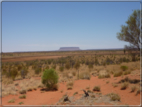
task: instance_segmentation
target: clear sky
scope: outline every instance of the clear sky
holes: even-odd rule
[[[119,41],[116,36],[117,32],[120,32],[121,28],[121,25],[126,25],[125,23],[130,15],[132,14],[134,9],[140,9],[140,2],[2,2],[2,52],[28,51],[44,51],[57,50],[61,47],[80,47],[80,49],[97,49],[118,48],[122,48],[129,43],[125,42]]]

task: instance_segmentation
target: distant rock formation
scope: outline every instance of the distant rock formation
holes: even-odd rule
[[[81,49],[78,47],[60,47],[59,51],[77,51]]]

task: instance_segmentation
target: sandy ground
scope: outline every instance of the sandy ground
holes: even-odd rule
[[[121,84],[118,84],[118,87],[113,88],[112,83],[117,82],[123,78],[125,78],[125,76],[123,77],[115,77],[111,76],[111,78],[99,79],[96,77],[92,76],[90,80],[78,80],[74,81],[74,85],[72,90],[67,90],[66,83],[59,83],[59,87],[58,91],[51,91],[41,92],[39,87],[37,90],[36,90],[29,92],[27,92],[26,97],[26,99],[19,99],[20,94],[16,95],[9,95],[2,98],[2,105],[19,105],[19,102],[21,102],[25,103],[21,105],[55,105],[62,97],[64,95],[67,93],[69,96],[73,96],[74,93],[77,92],[79,93],[76,95],[76,99],[80,98],[81,95],[84,94],[82,90],[82,89],[86,89],[86,87],[90,87],[90,90],[92,90],[94,86],[100,86],[102,95],[105,95],[112,92],[115,93],[119,94],[119,95],[121,98],[121,100],[118,105],[140,105],[140,95],[139,93],[136,97],[136,92],[130,93],[131,89],[131,84],[129,84],[129,87],[125,90],[120,90]],[[138,75],[130,75],[132,74],[126,76],[130,77],[128,78],[135,79],[140,79],[140,76]],[[113,105],[111,104],[101,102],[103,103],[94,103],[94,105]],[[8,103],[9,100],[13,99],[14,97],[15,99],[15,103]],[[106,81],[109,81],[109,83],[106,83]],[[40,77],[37,79],[41,79]],[[95,91],[94,93],[96,93]],[[28,82],[28,79],[27,80]],[[64,92],[61,92],[62,91]]]

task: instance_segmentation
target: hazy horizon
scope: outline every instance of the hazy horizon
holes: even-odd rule
[[[116,33],[121,31],[121,25],[126,25],[125,23],[130,15],[132,14],[134,10],[140,9],[140,2],[2,2],[2,52],[10,52],[33,51],[48,51],[57,50],[61,47],[79,47],[83,50],[88,49],[103,49],[124,48],[124,45],[126,45],[129,43],[120,41],[116,37]]]

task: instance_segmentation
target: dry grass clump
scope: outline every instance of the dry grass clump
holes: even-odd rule
[[[12,99],[7,102],[9,103],[14,103],[15,101],[15,99]]]
[[[100,86],[94,86],[93,91],[100,91]]]
[[[81,72],[79,75],[80,80],[81,79],[85,79],[90,80],[90,73],[86,71],[85,72]]]
[[[126,71],[122,73],[125,75],[127,75],[131,73],[131,71]]]
[[[19,93],[22,94],[26,94],[26,92],[27,92],[25,88],[21,88],[23,89],[20,89]]]
[[[78,92],[76,92],[72,95],[74,95],[78,94]]]
[[[72,73],[73,76],[76,76],[76,72],[74,70]]]
[[[112,101],[120,101],[120,96],[117,94],[113,93],[109,93],[108,95]]]
[[[99,77],[100,79],[103,78],[110,78],[110,74],[106,71],[105,70],[101,70],[99,73],[98,79]]]
[[[26,95],[22,95],[18,97],[21,99],[26,99]]]
[[[112,84],[113,87],[117,87],[118,85],[114,83],[112,83]]]
[[[136,90],[136,86],[132,86],[131,88],[131,92],[134,92]]]
[[[123,74],[122,71],[117,71],[115,72],[114,73],[114,77],[118,77],[122,75]]]
[[[68,81],[66,85],[68,90],[72,89],[73,87],[73,83],[74,85],[73,81]]]
[[[124,71],[125,71],[129,68],[126,66],[122,65],[120,68]]]
[[[136,92],[136,95],[140,94],[140,90],[141,92],[140,88],[141,87],[139,87]]]
[[[127,82],[125,82],[121,84],[121,90],[124,90],[128,87],[129,83]]]
[[[3,97],[10,94],[12,95],[16,95],[18,90],[14,85],[8,85],[6,88],[3,84],[2,89],[2,97]]]
[[[19,102],[20,105],[25,103],[23,103],[23,102]]]
[[[13,83],[13,80],[10,78],[1,79],[4,80],[1,82],[5,85],[8,85]]]

